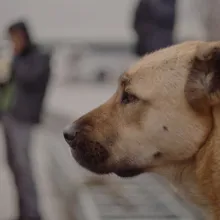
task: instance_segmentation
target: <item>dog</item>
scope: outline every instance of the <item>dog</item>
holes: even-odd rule
[[[220,42],[209,42],[193,41],[179,44],[160,50],[145,56],[132,66],[120,77],[117,89],[113,96],[102,105],[81,117],[64,130],[64,136],[70,147],[73,156],[78,163],[85,168],[98,174],[105,174],[114,173],[121,177],[132,177],[144,173],[151,172],[159,174],[168,179],[173,186],[187,199],[202,208],[208,220],[220,220]]]

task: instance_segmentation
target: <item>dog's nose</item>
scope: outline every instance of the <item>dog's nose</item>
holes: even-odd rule
[[[73,141],[75,138],[77,133],[77,129],[75,125],[73,123],[72,125],[65,128],[63,132],[64,137],[67,142]]]

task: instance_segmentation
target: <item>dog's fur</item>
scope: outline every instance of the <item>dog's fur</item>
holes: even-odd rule
[[[220,219],[220,93],[220,42],[187,42],[157,51],[143,58],[120,77],[119,85],[115,94],[104,104],[80,118],[69,128],[69,132],[74,131],[74,139],[68,141],[73,150],[73,156],[83,166],[96,173],[115,173],[120,176],[128,177],[137,175],[146,172],[155,172],[165,177],[179,190],[182,195],[202,208],[209,219],[215,220]]]

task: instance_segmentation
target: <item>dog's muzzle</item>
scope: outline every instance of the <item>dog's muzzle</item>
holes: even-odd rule
[[[109,157],[109,153],[104,146],[103,146],[98,142],[89,139],[87,134],[84,128],[76,124],[72,124],[72,125],[66,128],[63,133],[64,137],[66,141],[69,145],[71,149],[73,157],[74,157],[79,164],[88,169],[94,172],[99,173],[107,173],[107,171],[104,165],[107,160]]]

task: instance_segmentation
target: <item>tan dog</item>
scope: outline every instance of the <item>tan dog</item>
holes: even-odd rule
[[[170,180],[173,185],[180,191],[182,195],[201,207],[206,213],[208,219],[216,220],[220,218],[220,42],[188,42],[161,50],[146,56],[124,73],[120,79],[117,91],[107,102],[80,118],[64,131],[64,135],[72,150],[73,157],[84,167],[99,174],[114,173],[123,177],[130,177],[146,172],[154,172],[160,174]]]

